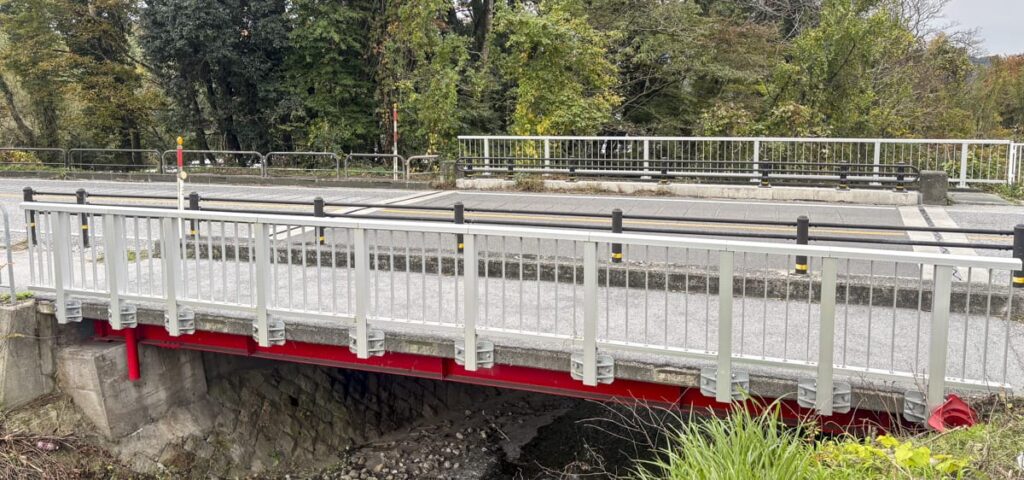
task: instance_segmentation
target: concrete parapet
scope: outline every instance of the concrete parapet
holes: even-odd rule
[[[127,365],[124,344],[91,342],[64,348],[58,354],[58,377],[62,390],[71,396],[87,418],[93,422],[100,433],[109,438],[122,437],[159,418],[176,406],[192,403],[206,393],[207,388],[201,354],[192,351],[164,349],[140,345],[139,354],[144,370],[142,380],[130,383],[127,378]]]

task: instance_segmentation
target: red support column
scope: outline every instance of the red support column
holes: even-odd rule
[[[141,376],[138,349],[137,329],[134,327],[125,329],[125,344],[127,364],[128,374],[128,380],[134,382],[140,380]]]

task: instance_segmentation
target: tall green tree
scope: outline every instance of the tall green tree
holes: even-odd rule
[[[200,0],[148,0],[140,8],[141,30],[139,41],[157,77],[171,96],[180,128],[192,132],[191,142],[205,149],[213,138],[223,139],[219,147],[230,150],[291,150],[295,145],[288,131],[278,130],[277,125],[288,124],[294,106],[290,99],[284,66],[288,54],[291,25],[287,12],[288,3],[284,0],[230,0],[211,2]]]
[[[900,106],[913,95],[908,78],[909,70],[904,67],[915,46],[915,38],[886,5],[887,0],[824,0],[820,23],[795,39],[789,53],[791,60],[779,68],[771,84],[769,109],[807,109],[806,124],[796,127],[841,136],[899,136],[908,132],[908,125],[901,115]]]
[[[3,27],[5,40],[0,47],[0,77],[5,78],[2,82],[4,100],[10,112],[18,112],[21,139],[28,145],[57,146],[61,144],[61,117],[66,107],[65,90],[71,80],[68,74],[69,66],[66,55],[60,53],[64,48],[61,36],[51,27],[56,23],[57,5],[54,0],[16,0],[0,4],[0,23]],[[14,90],[20,88],[26,95],[25,108],[19,107]]]
[[[338,1],[330,0],[293,0],[292,5],[293,24],[289,39],[290,47],[286,64],[286,71],[292,95],[302,106],[295,112],[288,127],[304,138],[303,149],[341,151],[367,151],[376,141],[377,127],[373,75],[369,67],[369,41],[367,33],[371,27],[377,3],[369,0]]]
[[[495,19],[495,32],[505,37],[501,71],[512,86],[509,92],[514,107],[511,115],[510,132],[519,135],[564,135],[597,133],[612,117],[613,110],[622,100],[616,91],[617,71],[608,56],[609,35],[597,30],[590,24],[583,3],[577,0],[548,0],[537,4],[524,3],[500,10]]]

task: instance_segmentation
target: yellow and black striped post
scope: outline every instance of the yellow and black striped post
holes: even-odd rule
[[[196,192],[191,192],[189,195],[189,203],[188,210],[200,210],[200,195]],[[190,222],[190,235],[194,237],[198,235],[198,223],[195,219]]]
[[[1014,258],[1018,259],[1024,262],[1024,224],[1019,224],[1014,227],[1014,233],[1013,254]],[[1020,288],[1024,288],[1024,269],[1020,270],[1014,271],[1012,275],[1012,282],[1014,287]]]
[[[797,220],[797,236],[796,243],[799,245],[807,245],[809,237],[809,218],[806,216],[800,216]],[[795,259],[795,268],[794,273],[803,275],[808,273],[809,269],[808,261],[808,257],[803,255],[797,255]]]
[[[623,227],[622,210],[617,208],[612,211],[612,224],[611,222],[612,233],[622,233]],[[623,258],[622,249],[622,243],[613,243],[611,246],[611,261],[614,263],[621,263]]]
[[[32,245],[37,245],[36,220],[35,212],[29,209],[28,214],[28,227],[30,238]],[[34,191],[32,187],[25,187],[23,190],[23,201],[28,202],[34,202]]]
[[[897,165],[896,183],[894,191],[899,192],[905,192],[905,175],[906,169],[905,165]]]
[[[313,201],[314,213],[314,217],[325,217],[324,202],[323,197],[315,197]],[[324,245],[326,240],[325,235],[325,227],[318,227],[317,231],[318,233],[318,241],[320,245]]]
[[[770,163],[758,164],[761,176],[759,187],[764,188],[768,188],[771,186],[769,177],[772,167]]]
[[[89,223],[87,214],[81,212],[80,217],[82,236],[82,245],[84,249],[90,246],[89,236]],[[78,189],[76,192],[76,202],[80,205],[85,205],[87,202],[88,195],[85,189]]]
[[[464,224],[464,206],[462,202],[457,202],[454,206],[454,224]],[[457,234],[457,251],[462,254],[464,247],[464,238],[463,234]]]
[[[848,177],[849,169],[849,165],[839,165],[839,183],[837,187],[838,190],[849,190],[849,181]]]

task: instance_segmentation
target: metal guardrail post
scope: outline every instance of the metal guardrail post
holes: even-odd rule
[[[10,223],[8,213],[6,208],[0,205],[0,213],[3,217],[4,243],[6,255],[6,267],[9,285],[9,302],[13,304],[17,303],[16,289],[13,266],[14,266],[11,239]]]
[[[87,214],[81,212],[80,216],[82,243],[83,248],[88,248],[90,244],[89,231],[89,223]],[[78,189],[76,192],[76,202],[80,205],[85,205],[87,202],[88,195],[85,189]]]
[[[483,139],[483,157],[485,170],[487,170],[490,165],[490,139]],[[469,170],[472,170],[472,162],[471,160]],[[489,176],[490,172],[489,171],[484,174]]]
[[[597,244],[593,242],[584,242],[583,247],[583,279],[584,287],[582,351],[583,361],[583,385],[594,386],[598,385],[597,376],[597,341],[598,305],[598,277]]]
[[[70,214],[66,212],[58,212],[56,216],[56,222],[53,226],[53,238],[52,236],[54,262],[53,267],[55,294],[55,314],[59,324],[65,324],[69,322],[66,308],[68,297],[66,290],[70,285],[73,269],[71,254]]]
[[[760,160],[761,140],[753,140],[753,160],[752,158],[753,173],[758,176],[760,169]]]
[[[366,237],[366,230],[362,228],[356,228],[352,230],[354,242],[354,253],[356,294],[355,299],[356,305],[354,322],[356,350],[357,358],[364,359],[369,358],[367,314],[370,300],[370,284],[371,280],[369,270],[370,255]]]
[[[266,179],[269,175],[268,172],[267,157],[261,154],[257,153],[260,162],[261,168],[261,177]]]
[[[550,155],[550,139],[546,138],[543,140],[544,150],[544,167],[545,171],[550,170],[550,162],[551,158]]]
[[[314,217],[325,217],[324,202],[323,198],[319,196],[314,198],[313,202],[314,212]],[[317,227],[317,233],[318,241],[320,245],[324,245],[326,240],[325,235],[325,227]]]
[[[189,201],[188,210],[192,210],[196,211],[200,210],[200,195],[196,192],[191,192],[188,197]],[[197,220],[190,220],[190,235],[194,237],[199,233],[198,231],[199,229]],[[198,255],[198,251],[196,254]]]
[[[1013,246],[1013,257],[1023,262],[1024,262],[1024,224],[1019,224],[1014,227]],[[1012,282],[1014,287],[1020,288],[1024,288],[1024,268],[1020,269],[1022,270],[1014,271],[1012,275]]]
[[[953,271],[954,267],[937,264],[934,268],[934,283],[932,313],[932,320],[930,325],[928,377],[927,388],[927,397],[928,415],[945,401],[945,387],[948,347],[949,322]]]
[[[464,205],[461,201],[454,204],[454,224],[464,224]],[[464,234],[456,234],[457,246],[457,251],[461,254],[464,250]],[[475,344],[467,344],[467,350],[471,345]]]
[[[465,236],[463,254],[464,320],[464,368],[469,371],[476,371],[478,366],[476,325],[478,314],[478,268],[475,244],[475,236],[471,234]]]
[[[269,243],[270,230],[268,225],[264,223],[256,223],[254,227],[255,233],[255,254],[254,258],[255,264],[255,281],[254,304],[255,312],[254,335],[260,347],[271,347],[270,332],[270,321],[268,311],[268,300],[270,296],[270,257],[271,253]]]
[[[177,302],[177,291],[183,287],[181,272],[181,239],[179,235],[179,219],[166,217],[160,220],[160,254],[165,303],[165,328],[170,336],[175,337],[182,335],[179,320],[179,308]]]
[[[797,234],[796,243],[799,245],[807,245],[809,237],[809,218],[806,216],[799,216],[797,220]],[[809,268],[808,257],[803,255],[797,255],[795,258],[795,268],[794,273],[796,274],[807,275]]]
[[[27,210],[27,220],[30,239],[32,245],[38,245],[36,225],[36,212],[33,210]],[[34,191],[32,187],[25,187],[23,190],[23,202],[34,202]]]
[[[623,229],[622,210],[617,208],[612,210],[612,220],[611,227],[612,233],[622,233]],[[614,263],[621,263],[623,258],[622,249],[622,243],[613,243],[611,246],[611,261]]]
[[[833,258],[822,258],[822,269],[819,326],[819,345],[816,386],[816,409],[820,415],[829,416],[833,414],[833,387],[835,316],[837,281],[837,260]]]
[[[960,171],[958,187],[961,188],[967,188],[967,177],[968,155],[968,150],[969,144],[965,142],[961,144],[961,148]]]
[[[732,403],[732,373],[731,369],[732,341],[733,285],[734,252],[728,251],[721,251],[719,258],[719,278],[718,293],[719,307],[717,353],[717,373],[716,380],[718,387],[716,391],[716,401],[723,403]]]
[[[123,329],[122,321],[121,296],[124,292],[128,282],[127,255],[124,239],[125,234],[124,223],[124,217],[117,215],[106,215],[102,216],[103,226],[104,261],[107,284],[109,292],[109,322],[114,331]]]
[[[882,145],[880,141],[875,141],[873,147],[873,175],[877,181],[878,176],[879,177],[881,169],[881,153]],[[876,182],[873,182],[872,185],[880,185]]]

